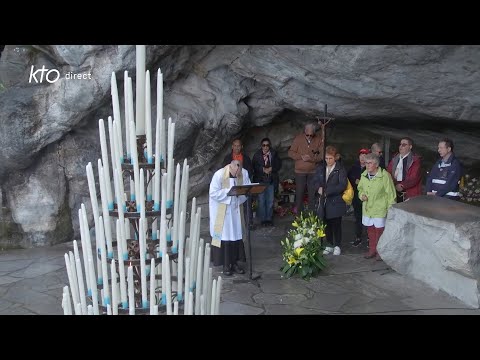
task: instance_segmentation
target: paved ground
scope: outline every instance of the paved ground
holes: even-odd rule
[[[480,314],[480,310],[470,308],[458,300],[441,291],[436,291],[420,282],[401,275],[389,269],[385,263],[362,258],[366,250],[365,243],[354,249],[349,243],[353,235],[353,217],[344,217],[344,244],[342,256],[328,255],[329,269],[316,278],[306,282],[298,277],[283,279],[279,270],[282,264],[280,240],[284,237],[292,221],[291,215],[283,218],[276,218],[275,227],[258,227],[252,233],[254,271],[262,276],[253,282],[247,275],[236,275],[224,278],[221,313],[235,315],[341,314]],[[47,248],[20,250],[12,250],[0,252],[0,315],[40,314],[64,314],[61,305],[62,289],[68,282],[63,255],[74,247],[71,242]],[[207,238],[208,228],[206,222],[202,226],[202,237]],[[215,268],[215,274],[219,274],[222,268]]]

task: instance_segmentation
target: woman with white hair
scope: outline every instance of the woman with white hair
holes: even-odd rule
[[[358,196],[362,203],[362,222],[367,228],[369,243],[369,251],[364,257],[368,259],[376,256],[376,260],[382,260],[377,252],[377,243],[384,230],[386,219],[388,209],[396,202],[396,192],[394,184],[390,174],[384,169],[379,166],[379,158],[377,154],[371,153],[365,156],[365,160],[366,170],[362,173],[361,178],[358,184]]]

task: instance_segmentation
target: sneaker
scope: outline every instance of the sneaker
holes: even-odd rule
[[[360,238],[356,238],[356,240],[352,242],[352,246],[356,247],[360,245],[362,241],[362,239]]]
[[[334,248],[333,255],[340,255],[341,253],[341,249],[337,246]]]
[[[333,252],[335,250],[331,247],[326,247],[324,251],[323,252],[324,255],[327,255]]]

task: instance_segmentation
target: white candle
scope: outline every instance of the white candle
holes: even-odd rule
[[[83,219],[84,233],[86,241],[86,249],[82,249],[82,251],[87,251],[87,256],[93,260],[89,265],[88,272],[89,277],[91,281],[92,277],[95,280],[96,275],[95,270],[95,261],[97,260],[93,255],[92,251],[92,247],[90,235],[90,230],[88,224],[86,209],[85,205],[82,202],[81,208]],[[91,290],[97,289],[96,281],[92,282],[90,281]],[[99,280],[102,274],[98,274],[97,279]],[[92,273],[92,275],[89,274]]]
[[[69,256],[65,253],[64,257],[66,265],[68,280],[69,280],[69,284],[72,294],[73,303],[75,304],[79,301],[78,296],[78,291],[76,282],[73,278],[73,276],[70,264],[70,260]]]
[[[184,245],[185,237],[184,230],[185,230],[184,226],[180,226],[179,234],[178,239],[179,244],[178,257],[178,263],[177,286],[177,298],[180,303],[183,299],[183,279],[184,257]],[[183,210],[180,214],[180,218],[179,222],[184,224],[185,220],[185,216]]]
[[[133,271],[133,267],[129,265],[128,270],[128,289],[129,309],[129,315],[135,315],[135,309],[134,290]]]
[[[124,199],[123,184],[123,179],[121,179],[121,171],[118,167],[115,171],[114,176],[115,181],[116,193],[121,194],[119,198],[116,199],[118,204],[117,208],[118,212],[118,220],[120,221],[120,225],[124,223],[124,212],[126,211],[126,207]],[[127,247],[126,238],[123,231],[125,227],[120,227],[120,233],[117,232],[117,243],[122,242],[122,246],[123,254],[122,259],[126,259],[128,255],[126,251]],[[110,225],[110,220],[108,222]]]
[[[163,166],[166,167],[166,161],[167,157],[166,152],[166,131],[165,120],[163,116],[163,76],[158,68],[157,79],[157,121],[160,125],[160,145],[159,152],[161,160],[163,160]]]
[[[203,265],[203,252],[204,240],[200,238],[197,258],[196,275],[195,300],[196,298],[195,307],[195,314],[199,314],[200,312],[200,298],[202,289]]]
[[[190,276],[190,283],[187,285],[189,286],[188,291],[193,291],[195,287],[196,279],[196,270],[197,258],[198,242],[197,238],[194,238],[191,242],[191,249],[190,256],[192,260],[191,259]],[[187,289],[184,290],[187,291]]]
[[[171,118],[169,118],[168,137],[168,153],[167,168],[167,172],[169,175],[167,179],[167,208],[171,208],[173,205],[173,188],[174,166],[174,159],[173,157],[174,145],[175,123],[171,123]]]
[[[200,315],[206,315],[205,310],[205,305],[206,307],[205,300],[205,296],[202,294],[200,297]]]
[[[162,265],[165,261],[165,256],[167,252],[167,235],[166,212],[166,177],[165,173],[162,177],[162,198],[161,203],[160,236],[160,255],[162,258]],[[164,275],[164,267],[162,267],[162,289],[161,304],[166,304],[166,279]]]
[[[176,170],[175,181],[174,204],[173,227],[173,234],[172,238],[173,242],[172,247],[172,253],[177,253],[178,249],[178,244],[179,224],[180,202],[180,183],[181,171],[180,164],[177,164]]]
[[[216,296],[217,279],[213,279],[212,290],[212,300],[210,306],[210,313],[211,315],[215,315]]]
[[[146,217],[145,206],[145,189],[144,191],[145,182],[144,169],[140,169],[139,186],[139,192],[137,206],[137,211],[140,212],[140,216],[141,218],[145,218]]]
[[[135,198],[136,202],[138,200],[139,188],[139,163],[137,151],[137,144],[134,127],[135,126],[133,122],[131,122],[130,125],[130,139],[131,139],[130,143],[132,144],[131,151],[131,161],[133,165],[134,175],[134,188]]]
[[[107,148],[105,132],[105,128],[103,119],[99,119],[99,129],[101,145],[102,159],[102,163],[107,170],[105,172],[105,180],[106,192],[107,202],[109,210],[114,210],[113,203],[113,199],[110,179],[109,170],[108,152]]]
[[[150,77],[150,73],[147,69],[145,76],[145,126],[147,150],[147,156],[146,156],[148,164],[153,164],[153,152],[152,135],[151,112],[151,98]]]
[[[103,219],[104,225],[104,229],[107,245],[108,256],[111,258],[113,255],[112,236],[111,225],[108,205],[106,193],[107,193],[106,188],[105,172],[100,159],[98,161],[98,169],[99,177],[100,189],[102,208]]]
[[[172,315],[172,307],[171,286],[171,281],[170,266],[169,255],[165,253],[165,270],[166,270],[164,275],[162,273],[162,277],[165,275],[166,281],[166,314],[168,315]]]
[[[188,313],[187,312],[188,307],[188,303],[189,299],[188,300],[189,292],[190,272],[190,259],[191,258],[187,257],[185,259],[185,290],[184,309],[184,314]]]
[[[86,167],[88,185],[91,203],[95,224],[95,228],[97,229],[97,225],[99,213],[97,196],[94,176],[92,164],[93,163],[89,162]]]
[[[191,252],[191,245],[193,238],[194,233],[196,216],[195,217],[196,211],[196,197],[193,197],[191,205],[190,220],[189,240],[188,241],[186,247],[186,252],[187,250],[189,255]]]
[[[82,304],[79,303],[75,304],[75,314],[78,315],[82,315],[82,312],[81,305]]]
[[[215,312],[214,315],[219,315],[220,313],[220,308],[219,310],[220,304],[221,293],[222,289],[223,281],[221,276],[219,276],[218,279],[217,283],[216,296]]]
[[[82,313],[84,316],[87,312],[87,307],[85,295],[85,289],[83,281],[83,273],[80,258],[76,258],[76,263],[77,281],[79,285],[79,294],[81,305]]]
[[[156,129],[155,142],[155,160],[154,183],[155,183],[154,190],[154,211],[158,211],[160,208],[160,193],[161,171],[161,166],[160,162],[161,160],[160,139],[160,135],[159,120],[157,119]]]
[[[145,101],[145,67],[146,49],[145,45],[137,45],[136,48],[136,135],[145,135],[145,121],[144,117]]]
[[[95,283],[95,275],[93,271],[89,271],[90,279],[91,284],[93,284],[92,291],[93,315],[99,315],[98,296],[98,291],[97,287]],[[88,264],[89,268],[93,269],[93,260],[91,256],[89,256],[88,260]]]
[[[75,284],[76,294],[76,299],[74,302],[74,309],[76,313],[76,315],[81,315],[81,309],[79,313],[77,313],[77,308],[75,305],[80,302],[80,293],[79,289],[78,278],[76,270],[76,261],[74,256],[71,251],[69,253],[70,267],[72,275],[73,280]],[[78,252],[78,248],[76,240],[74,240],[74,250],[75,250],[78,257],[79,258]]]
[[[123,147],[121,133],[121,123],[120,106],[118,93],[118,89],[117,85],[115,72],[112,72],[111,81],[111,91],[113,110],[113,115],[114,119],[120,126],[120,136],[119,141],[120,159],[123,164]]]
[[[82,211],[82,209],[79,209],[78,211],[81,240],[81,244],[82,252],[83,262],[85,269],[85,277],[86,281],[87,293],[89,295],[91,295],[91,290],[92,286],[90,283],[90,277],[88,273],[89,269],[87,265],[88,255],[88,246],[86,242],[85,227],[83,223],[84,221]]]
[[[193,315],[193,310],[194,300],[193,293],[194,292],[190,291],[189,296],[188,313],[188,315]]]
[[[178,315],[178,311],[179,303],[180,302],[176,301],[175,300],[174,305],[173,315]]]
[[[148,308],[147,285],[146,268],[145,257],[146,253],[145,228],[145,218],[141,217],[139,220],[139,242],[140,264],[140,268],[141,288],[142,308]]]
[[[98,220],[99,214],[97,197],[96,193],[95,184],[92,165],[90,161],[86,167],[88,185],[91,203],[93,214],[95,230],[96,248],[99,252],[99,234],[97,230],[98,228]],[[99,261],[97,264],[97,273],[100,274],[101,269]]]
[[[129,111],[130,113],[129,106],[129,93],[128,88],[129,84],[128,77],[128,71],[124,71],[124,114],[125,122],[124,120],[125,128],[125,137],[126,151],[128,161],[130,158],[130,154],[129,133],[129,126],[130,120]]]
[[[132,78],[130,77],[129,76],[127,80],[128,84],[128,92],[129,110],[128,108],[129,114],[129,123],[127,124],[125,125],[129,126],[129,124],[131,122],[135,123],[134,105],[133,92],[133,85]],[[134,143],[131,142],[132,136],[132,129],[129,127],[129,140],[130,152],[132,151],[132,147],[136,146],[136,142]],[[134,124],[133,131],[133,138],[136,139],[136,133],[135,126]]]
[[[117,160],[116,162],[117,157],[117,153],[114,142],[115,142],[115,133],[113,127],[113,120],[111,116],[108,116],[108,122],[107,120],[108,126],[109,140],[110,152],[111,158],[112,170],[115,170],[117,166]],[[105,168],[104,171],[108,170],[109,176],[110,174],[110,168]],[[112,200],[115,202],[115,199]]]
[[[207,289],[206,306],[206,310],[207,314],[211,314],[211,306],[212,286],[212,273],[213,271],[211,267],[210,266],[208,270]]]
[[[123,238],[121,242],[117,240],[117,245],[119,266],[120,288],[120,298],[122,305],[122,309],[128,309],[127,294],[127,289],[125,272],[124,265],[124,260],[129,260],[128,259],[128,254],[125,247],[124,249],[123,247],[126,242]],[[116,226],[117,234],[121,234],[121,223],[117,218],[116,222]],[[127,258],[125,259],[125,253]]]
[[[161,72],[160,67],[157,72],[157,113],[156,117],[157,123],[157,129],[159,129],[160,135],[162,136],[160,139],[160,143],[164,144],[164,140],[165,132],[164,134],[163,105],[163,75]],[[158,155],[165,157],[165,152],[160,148],[155,147],[156,151]],[[159,128],[160,123],[160,130]],[[163,134],[162,130],[163,128]]]
[[[104,293],[103,300],[106,305],[110,303],[110,292],[108,284],[108,275],[107,258],[105,240],[103,228],[103,220],[100,216],[99,227],[99,237],[100,249],[101,261],[102,277],[102,281]]]
[[[203,272],[202,289],[201,293],[205,295],[207,301],[208,287],[208,274],[210,266],[210,256],[211,248],[209,243],[208,242],[205,246],[204,261],[203,268]]]
[[[64,308],[64,315],[72,315],[72,308],[70,300],[69,288],[68,286],[64,286],[63,290]]]
[[[155,305],[156,307],[155,300],[155,260],[153,257],[150,262],[150,313],[152,316],[155,312]]]
[[[111,264],[111,277],[112,297],[112,311],[113,315],[118,315],[119,291],[118,293],[117,275],[115,259],[112,259]]]

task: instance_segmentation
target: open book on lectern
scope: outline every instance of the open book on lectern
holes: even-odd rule
[[[268,185],[269,184],[253,183],[252,184],[246,185],[241,185],[233,186],[227,194],[229,196],[235,196],[253,194],[259,194],[263,192]]]

